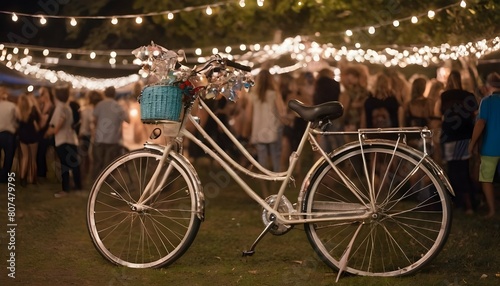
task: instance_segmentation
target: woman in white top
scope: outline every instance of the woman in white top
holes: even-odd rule
[[[73,128],[73,118],[72,111],[68,104],[68,99],[70,94],[69,87],[55,87],[56,107],[50,122],[50,126],[46,134],[49,135],[54,135],[56,150],[61,164],[62,192],[55,193],[55,197],[61,197],[66,195],[70,190],[70,176],[69,172],[72,170],[74,182],[74,186],[76,190],[81,190],[80,160],[77,148],[78,142],[78,138],[76,132]]]
[[[281,170],[280,162],[281,152],[281,141],[283,125],[281,121],[286,119],[286,109],[281,94],[280,96],[279,88],[275,80],[268,70],[263,70],[256,76],[256,85],[250,91],[249,103],[247,109],[247,118],[251,119],[251,129],[250,142],[256,147],[257,153],[257,160],[263,166],[277,172]],[[262,185],[263,193],[265,197],[267,194],[267,185]],[[272,161],[272,168],[269,168],[269,161]],[[250,133],[247,130],[246,134]]]
[[[286,117],[286,110],[281,96],[278,90],[278,87],[273,77],[268,70],[263,70],[256,76],[256,86],[250,92],[250,96],[249,105],[247,111],[250,115],[248,118],[252,118],[250,142],[256,146],[258,162],[263,166],[269,168],[268,162],[270,157],[272,164],[272,170],[277,172],[280,171],[281,141],[282,123],[280,119]]]

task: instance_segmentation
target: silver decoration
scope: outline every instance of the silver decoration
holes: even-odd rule
[[[253,80],[251,74],[229,67],[224,66],[222,57],[215,55],[208,61],[213,63],[212,65],[199,68],[196,67],[190,68],[184,65],[179,65],[178,63],[186,60],[186,56],[183,50],[176,52],[169,50],[152,42],[151,45],[139,47],[132,52],[137,58],[142,61],[143,69],[150,76],[158,78],[158,84],[167,85],[172,85],[189,81],[197,94],[205,99],[216,99],[221,95],[234,102],[238,101],[238,92],[244,89],[249,89],[253,84]]]

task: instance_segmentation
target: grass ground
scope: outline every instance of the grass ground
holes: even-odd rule
[[[249,247],[263,228],[260,218],[261,210],[232,180],[224,181],[223,187],[207,193],[206,210],[206,220],[202,225],[194,243],[184,256],[167,268],[138,270],[115,266],[101,257],[92,244],[86,228],[86,197],[73,195],[58,199],[52,196],[61,186],[53,179],[23,188],[16,186],[15,204],[16,208],[15,253],[16,261],[15,278],[8,277],[8,244],[11,240],[7,227],[7,185],[0,184],[0,285],[194,285],[334,285],[337,273],[319,261],[308,242],[302,228],[297,227],[283,236],[266,235],[258,246],[256,254],[251,257],[242,257],[241,252]],[[362,277],[344,275],[336,285],[500,285],[500,220],[483,220],[477,216],[466,216],[457,210],[454,217],[452,230],[445,248],[431,264],[415,275],[398,278],[384,278]],[[210,178],[206,174],[201,177],[204,184],[225,178]],[[296,198],[288,197],[294,203]]]

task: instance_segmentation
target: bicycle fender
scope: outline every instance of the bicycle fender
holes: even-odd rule
[[[180,165],[185,167],[191,182],[193,183],[193,187],[195,191],[196,203],[196,213],[198,217],[203,222],[205,218],[205,197],[202,185],[198,175],[193,165],[189,161],[189,160],[180,154],[172,150],[169,155],[174,160],[178,161]],[[143,148],[154,150],[154,151],[163,152],[164,148],[165,147],[157,144],[145,144]]]

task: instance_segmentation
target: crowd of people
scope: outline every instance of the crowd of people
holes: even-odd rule
[[[256,86],[240,99],[248,103],[224,109],[224,118],[232,118],[233,132],[256,149],[255,156],[261,165],[275,171],[284,171],[292,151],[296,150],[306,124],[285,106],[289,100],[298,99],[307,105],[324,103],[330,101],[340,101],[344,107],[344,116],[330,124],[327,131],[353,131],[360,128],[427,127],[432,130],[434,135],[430,142],[421,141],[421,137],[407,140],[411,147],[422,149],[424,143],[434,160],[445,169],[456,195],[453,199],[456,206],[468,214],[475,214],[483,202],[488,206],[487,217],[492,217],[495,213],[493,178],[497,172],[499,147],[488,145],[491,150],[479,155],[476,149],[469,148],[477,145],[475,139],[471,142],[474,127],[486,117],[479,107],[482,99],[495,97],[500,83],[499,74],[492,73],[484,85],[471,91],[465,90],[460,71],[452,70],[444,82],[421,75],[415,75],[408,79],[398,72],[385,70],[370,76],[362,66],[349,66],[342,70],[339,81],[335,81],[333,71],[328,68],[321,70],[315,75],[309,71],[296,75],[285,74],[279,75],[271,75],[268,70],[263,70],[256,76]],[[322,148],[329,152],[349,141],[357,140],[357,136],[347,135],[331,135],[318,138]],[[481,127],[497,145],[500,139],[492,135],[492,130],[496,123],[489,123],[489,129]],[[231,115],[242,113],[237,107],[246,109],[246,116],[242,119]],[[483,154],[489,154],[495,159],[485,159]],[[267,187],[263,186],[263,194],[267,195]],[[499,120],[495,115],[487,120]],[[490,105],[497,104],[492,99]],[[488,167],[488,175],[483,174]],[[487,168],[484,162],[490,163]]]
[[[344,115],[329,126],[328,131],[352,131],[363,128],[412,127],[429,127],[434,133],[432,142],[428,142],[433,159],[445,168],[456,195],[454,204],[468,214],[477,212],[480,201],[484,198],[488,210],[487,217],[495,216],[494,185],[500,153],[500,139],[495,130],[500,127],[500,118],[494,111],[499,101],[500,77],[497,73],[489,74],[484,87],[469,91],[465,89],[460,71],[451,71],[445,82],[417,74],[407,79],[401,73],[390,70],[383,70],[371,76],[365,66],[353,65],[340,69],[340,80],[335,80],[333,69],[325,68],[316,73],[308,72],[274,75],[263,68],[255,78],[256,84],[235,103],[219,102],[213,105],[215,112],[239,139],[254,148],[257,161],[263,166],[275,171],[284,171],[290,155],[296,148],[307,124],[288,109],[287,102],[295,98],[307,105],[339,100],[344,107]],[[54,145],[59,161],[62,190],[56,197],[65,196],[71,189],[80,190],[85,178],[96,178],[102,169],[122,151],[123,130],[124,122],[130,122],[129,113],[116,100],[116,90],[111,86],[102,92],[93,90],[86,93],[84,103],[80,106],[70,96],[69,86],[51,88],[40,86],[37,97],[30,93],[22,94],[17,99],[17,105],[10,101],[5,88],[0,89],[0,148],[4,151],[0,180],[5,183],[18,147],[19,159],[18,174],[21,185],[36,183],[38,178],[47,176],[47,150]],[[330,152],[355,137],[347,136],[323,136],[319,142],[324,150]],[[205,127],[211,136],[219,136],[219,142],[226,139],[218,134],[216,126],[207,121]],[[187,150],[191,159],[201,155],[192,145]],[[415,148],[421,147],[418,142],[408,142]]]
[[[0,87],[0,152],[3,158],[0,179],[1,184],[7,182],[8,176],[12,169],[16,154],[18,164],[16,174],[16,180],[22,188],[30,184],[38,184],[46,178],[49,170],[53,171],[60,180],[61,184],[61,190],[53,195],[57,198],[64,197],[70,192],[83,191],[85,179],[95,179],[102,169],[123,151],[122,141],[122,122],[129,122],[128,112],[115,99],[116,92],[114,87],[107,87],[103,93],[96,90],[87,91],[82,101],[72,97],[71,88],[67,85],[59,85],[54,87],[41,86],[36,93],[29,92],[19,95],[16,102],[11,101],[6,87]],[[57,158],[50,160],[48,154],[52,149]]]

